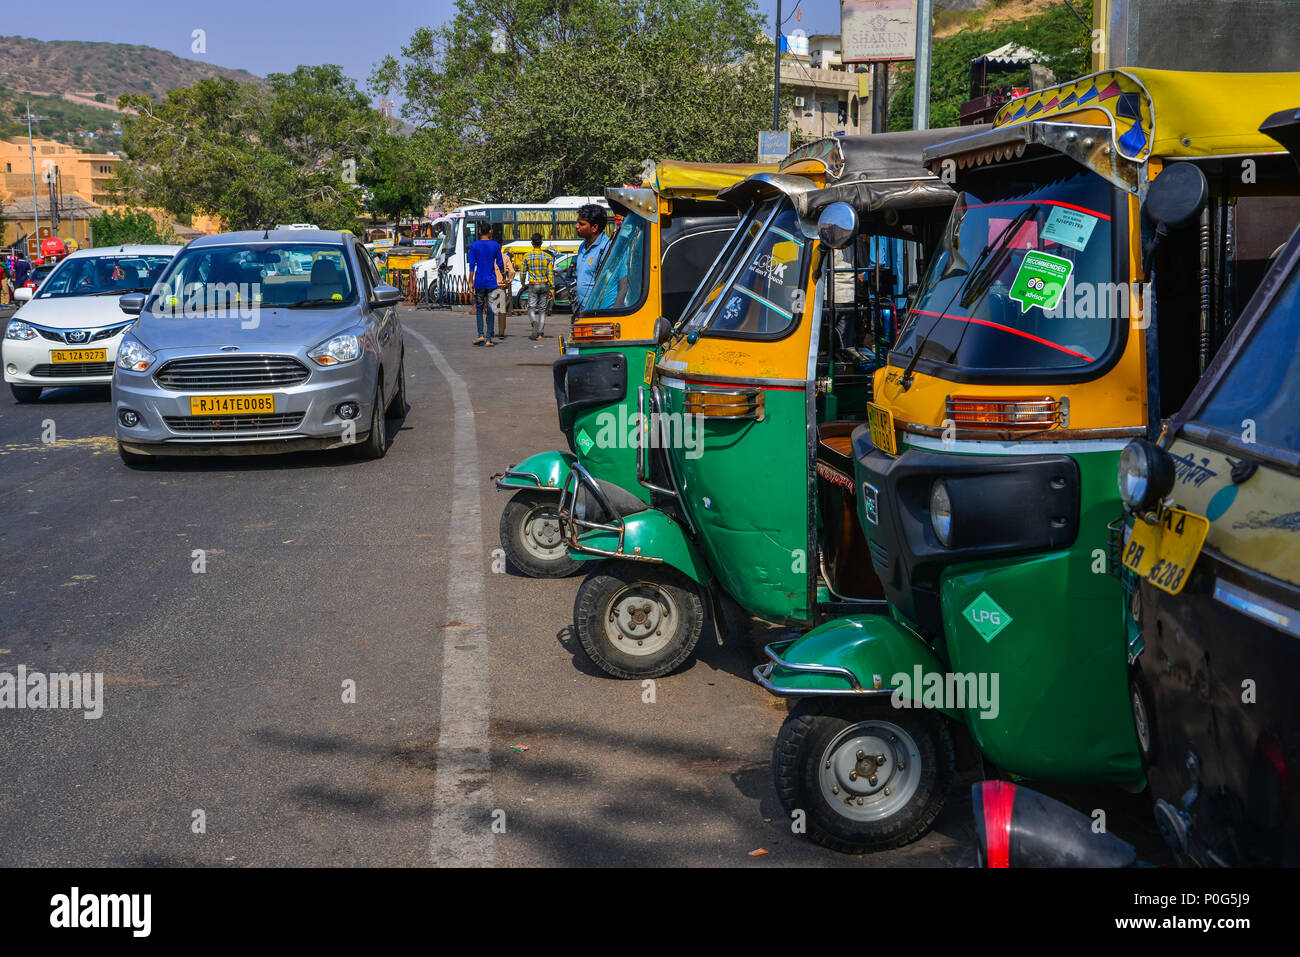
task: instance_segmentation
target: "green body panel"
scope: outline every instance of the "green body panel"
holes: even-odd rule
[[[531,456],[511,467],[511,471],[534,473],[540,480],[540,486],[559,490],[570,473],[575,457],[572,453],[564,451],[548,451]],[[501,485],[513,488],[534,488],[539,486],[529,478],[514,476],[501,479]]]
[[[680,571],[698,583],[707,582],[710,578],[709,567],[681,526],[663,512],[652,508],[624,517],[623,552],[632,555],[639,549],[642,555],[657,558]],[[612,552],[618,548],[618,532],[595,529],[580,535],[578,540],[581,545]],[[577,560],[599,560],[606,557],[569,550],[569,556]]]
[[[584,408],[573,417],[574,445],[578,460],[594,477],[613,484],[649,503],[650,493],[640,485],[636,476],[635,422],[638,409],[638,389],[644,386],[648,357],[657,357],[657,350],[650,346],[620,346],[614,344],[609,347],[579,347],[582,354],[615,352],[623,354],[628,378],[626,395],[622,402]]]
[[[807,412],[803,390],[765,389],[765,419],[733,421],[703,418],[703,441],[693,449],[677,442],[668,450],[684,507],[699,530],[698,548],[722,586],[744,608],[755,616],[774,622],[803,623],[812,619],[808,603],[808,576],[812,559],[807,555],[809,522],[807,443]],[[682,413],[685,394],[681,388],[665,388],[660,391],[668,413]]]
[[[879,615],[853,615],[828,622],[806,633],[783,650],[780,657],[791,664],[808,663],[846,668],[854,674],[863,688],[873,689],[878,678],[882,689],[902,687],[904,678],[910,687],[916,687],[916,668],[921,668],[921,675],[943,675],[947,670],[927,644],[910,629],[893,619]],[[810,696],[822,691],[843,691],[850,687],[845,679],[836,676],[802,673],[777,666],[769,677],[772,684],[785,688],[807,689]],[[955,720],[962,720],[961,714],[946,708],[939,708]]]
[[[1115,481],[1118,450],[1073,455],[1080,468],[1080,533],[1072,548],[1033,558],[952,566],[939,583],[948,656],[954,671],[999,673],[1001,708],[995,720],[968,717],[966,723],[978,745],[995,762],[1016,774],[1065,781],[1106,781],[1128,785],[1141,784],[1143,775],[1128,697],[1126,603],[1119,579],[1107,572],[1109,533],[1106,525],[1122,512]],[[963,612],[984,593],[1009,615],[1011,622],[986,642]]]

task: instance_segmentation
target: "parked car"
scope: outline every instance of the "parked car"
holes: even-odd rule
[[[403,334],[396,311],[399,291],[380,282],[378,272],[355,236],[337,231],[275,229],[200,237],[183,248],[152,292],[121,297],[122,312],[139,317],[120,347],[113,377],[113,398],[119,454],[128,465],[144,464],[159,456],[197,454],[252,454],[346,447],[358,457],[381,458],[387,450],[386,417],[406,412]],[[309,275],[295,275],[289,265],[305,255],[313,260]]]
[[[15,291],[15,300],[24,303],[7,323],[3,352],[4,378],[17,402],[35,402],[46,387],[109,384],[123,331],[134,321],[121,313],[117,299],[125,293],[148,291],[176,253],[180,246],[126,246],[76,251],[57,264],[37,267],[33,279]]]

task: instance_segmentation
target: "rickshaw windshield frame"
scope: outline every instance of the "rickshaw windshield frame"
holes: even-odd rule
[[[909,367],[918,341],[925,340],[913,368],[943,380],[966,383],[1011,382],[1065,384],[1093,380],[1106,374],[1124,353],[1130,324],[1129,225],[1127,194],[1102,177],[1066,158],[1058,156],[1002,163],[972,175],[958,200],[889,358],[890,365]],[[1029,304],[1026,271],[1032,262],[1062,269],[1064,287],[1053,309]],[[952,241],[955,229],[958,239],[955,256]]]
[[[748,258],[749,253],[760,240],[781,208],[784,197],[771,197],[765,201],[753,204],[739,223],[705,278],[700,284],[683,312],[675,331],[701,331],[706,328],[722,298],[722,293],[730,286]],[[761,224],[751,238],[745,233],[761,220]],[[718,294],[708,301],[703,301],[716,287]]]
[[[620,262],[618,257],[626,251],[626,244],[620,245],[620,241],[631,236],[631,230],[636,229],[641,233],[634,241],[640,244],[640,281],[635,300],[623,306],[584,308],[581,313],[581,321],[599,318],[626,316],[636,313],[646,302],[650,281],[650,237],[654,234],[653,223],[633,212],[627,212],[613,240],[602,255],[589,296],[594,303],[616,292],[618,280],[629,275],[631,263],[627,257]]]

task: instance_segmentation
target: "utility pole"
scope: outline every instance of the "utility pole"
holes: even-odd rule
[[[774,23],[774,89],[773,112],[773,131],[779,131],[782,127],[780,120],[780,75],[781,53],[780,49],[781,27],[781,17],[782,11],[781,0],[776,1],[776,13]]]
[[[37,238],[38,248],[38,259],[41,258],[39,253],[40,245],[39,210],[35,161],[34,144],[32,136],[32,117],[30,107],[30,101],[27,101],[27,118],[29,138],[29,149],[30,153],[33,188],[33,201],[34,231]]]
[[[917,39],[915,59],[914,128],[918,130],[928,129],[929,115],[932,14],[932,0],[919,0],[917,7]]]

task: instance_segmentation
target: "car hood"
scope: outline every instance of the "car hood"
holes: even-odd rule
[[[63,329],[104,327],[130,321],[130,317],[121,312],[118,303],[119,295],[81,296],[30,300],[19,308],[12,318],[51,328]]]
[[[313,348],[334,335],[358,325],[363,320],[360,311],[354,308],[315,311],[309,310],[264,309],[254,317],[240,318],[191,317],[177,318],[162,318],[143,313],[131,333],[152,351],[206,347],[236,346],[240,347]]]

